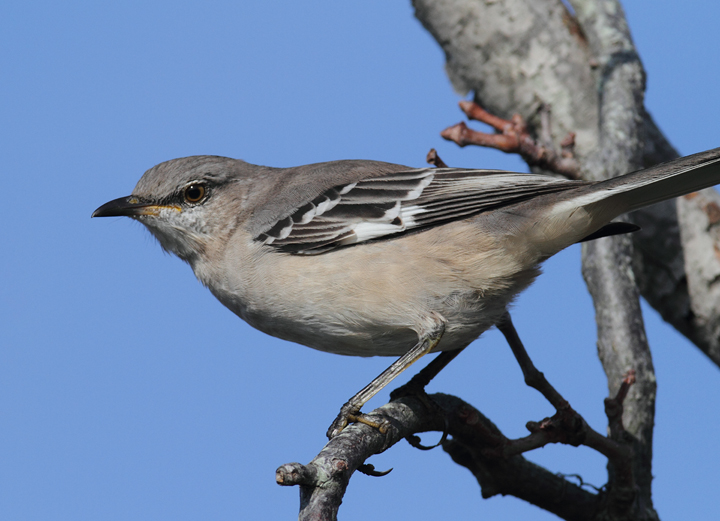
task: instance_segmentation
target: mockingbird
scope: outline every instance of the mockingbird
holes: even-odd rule
[[[414,168],[381,162],[357,160],[337,161],[287,168],[272,168],[218,156],[194,156],[164,162],[145,172],[130,196],[109,201],[93,212],[92,217],[129,216],[145,225],[165,249],[189,263],[198,279],[228,308],[252,326],[268,334],[327,352],[359,356],[400,356],[397,361],[344,405],[327,433],[335,436],[351,420],[377,425],[359,413],[363,404],[405,369],[428,352],[461,350],[501,319],[513,298],[534,280],[543,261],[573,243],[631,231],[638,227],[610,220],[632,210],[720,183],[720,147],[602,182],[571,181],[543,175],[459,168]]]

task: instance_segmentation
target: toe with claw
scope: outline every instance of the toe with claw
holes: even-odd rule
[[[327,431],[327,436],[330,440],[337,435],[350,423],[362,423],[371,427],[375,428],[383,434],[387,432],[390,423],[384,419],[374,419],[362,413],[359,408],[347,402],[341,409],[340,412]]]

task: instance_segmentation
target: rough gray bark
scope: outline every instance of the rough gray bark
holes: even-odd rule
[[[694,333],[705,335],[700,341],[708,345],[708,356],[715,360],[720,360],[720,195],[715,189],[707,189],[678,199],[676,204],[684,255],[685,267],[691,312]]]
[[[638,499],[633,490],[618,490],[614,465],[609,465],[608,490],[631,503],[625,511],[633,519],[658,519],[652,505],[652,440],[655,408],[656,382],[652,359],[644,329],[638,291],[632,267],[633,242],[628,236],[616,236],[583,244],[583,273],[594,302],[598,332],[598,352],[611,389],[617,388],[624,374],[630,369],[636,369],[638,379],[625,402],[624,424],[634,443],[633,466],[634,483],[638,488]],[[645,73],[631,38],[620,3],[615,0],[571,0],[579,22],[588,37],[591,52],[598,64],[597,75],[599,108],[598,145],[584,166],[585,178],[597,181],[642,168]]]

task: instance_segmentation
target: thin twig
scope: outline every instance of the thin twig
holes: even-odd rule
[[[445,139],[454,142],[462,147],[472,145],[494,148],[505,152],[518,154],[530,165],[560,174],[571,179],[579,179],[580,166],[573,154],[575,134],[571,132],[562,140],[560,153],[553,149],[550,137],[550,108],[546,105],[541,106],[541,138],[539,142],[532,138],[528,130],[525,120],[518,114],[513,115],[511,120],[506,120],[489,113],[474,102],[462,101],[458,103],[469,119],[488,124],[499,133],[492,134],[471,130],[463,121],[442,131],[440,135]]]
[[[439,168],[447,168],[447,164],[441,159],[436,150],[433,147],[428,153],[426,157],[426,162],[435,166]]]
[[[507,441],[502,448],[502,453],[505,457],[535,449],[551,443],[561,443],[575,446],[583,444],[596,450],[624,469],[628,467],[632,451],[619,434],[610,438],[603,436],[590,427],[581,415],[577,413],[555,388],[548,382],[543,373],[534,366],[512,323],[510,315],[506,312],[496,325],[506,339],[522,371],[527,385],[536,389],[556,408],[556,414],[539,422],[528,422],[527,427],[531,434],[524,438]],[[622,432],[622,403],[630,387],[635,382],[635,372],[629,370],[616,396],[605,400],[607,414],[612,429],[614,424],[617,431]]]

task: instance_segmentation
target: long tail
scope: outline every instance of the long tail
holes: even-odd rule
[[[546,258],[573,243],[592,235],[620,215],[665,200],[684,195],[720,183],[720,147],[601,182],[589,184],[554,196],[539,197],[531,204],[535,206],[537,222],[532,225],[531,239]]]
[[[587,195],[588,200],[586,205],[590,206],[595,202],[603,201],[607,204],[617,205],[618,215],[715,185],[720,183],[720,147],[710,150],[681,158],[595,184]],[[583,206],[582,197],[575,199],[576,204]]]

